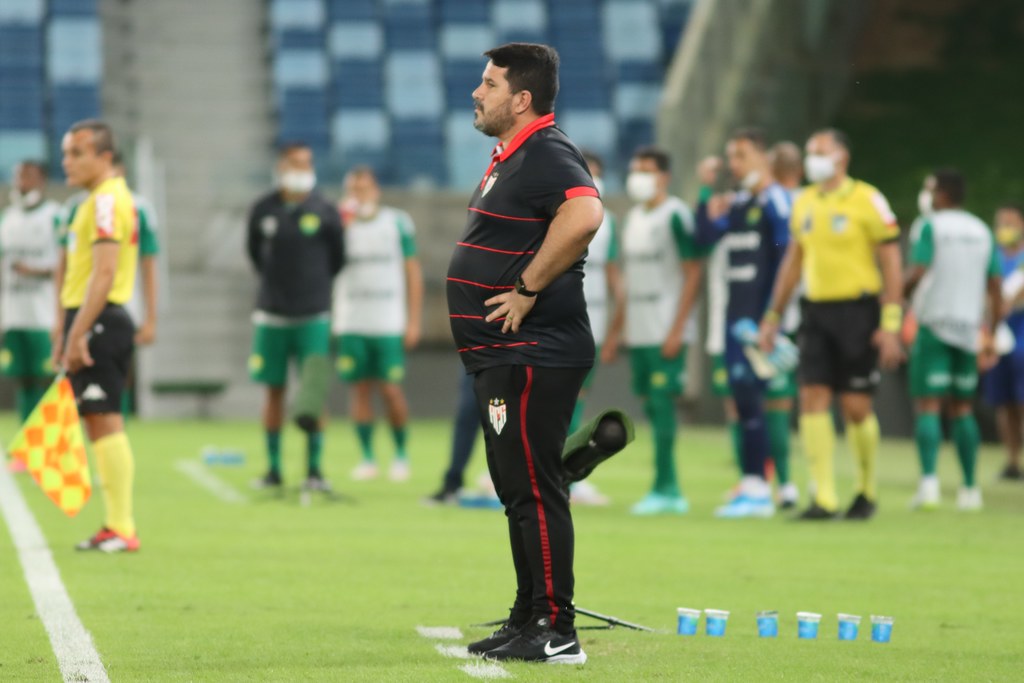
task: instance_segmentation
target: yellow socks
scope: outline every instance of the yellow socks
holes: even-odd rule
[[[134,465],[133,455],[127,435],[123,431],[99,439],[92,444],[97,462],[97,467],[106,509],[106,527],[123,536],[130,538],[135,535],[135,525],[132,512]]]
[[[858,424],[848,422],[846,426],[848,443],[857,461],[856,474],[856,490],[874,503],[877,498],[876,466],[880,432],[876,414],[872,413]]]
[[[815,501],[819,506],[830,512],[834,512],[839,508],[835,484],[833,463],[835,443],[835,432],[831,412],[801,414],[799,421],[799,430],[804,452],[809,464],[811,476],[816,488]]]

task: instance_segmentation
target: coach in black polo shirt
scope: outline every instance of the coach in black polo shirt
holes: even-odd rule
[[[452,331],[468,373],[473,373],[476,397],[483,421],[489,471],[506,512],[518,585],[509,620],[491,636],[469,646],[470,652],[492,659],[582,663],[587,661],[574,631],[573,586],[573,530],[568,495],[561,482],[561,453],[578,392],[594,360],[594,343],[583,297],[582,267],[587,245],[603,220],[602,203],[581,153],[555,125],[553,107],[558,88],[558,54],[547,45],[509,44],[484,53],[490,60],[473,95],[476,111],[474,127],[499,140],[488,167],[469,204],[467,227],[455,250],[449,267],[447,292]]]

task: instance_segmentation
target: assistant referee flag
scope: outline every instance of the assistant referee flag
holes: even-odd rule
[[[26,465],[28,471],[46,495],[69,517],[76,515],[89,499],[92,487],[78,411],[70,381],[61,374],[50,386],[13,440],[8,450],[13,457]]]

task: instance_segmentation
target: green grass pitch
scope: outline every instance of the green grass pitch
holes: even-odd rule
[[[415,474],[409,483],[349,482],[347,475],[356,461],[354,437],[348,423],[336,422],[327,434],[325,468],[339,489],[357,499],[353,504],[318,500],[302,508],[295,490],[303,470],[303,436],[291,428],[284,437],[289,493],[281,500],[248,491],[247,483],[263,469],[262,438],[255,422],[131,422],[129,429],[137,459],[137,514],[143,551],[132,557],[74,553],[71,546],[98,528],[103,510],[98,492],[77,519],[66,520],[22,474],[20,486],[43,529],[79,615],[90,632],[113,681],[474,681],[414,630],[417,625],[461,627],[465,642],[486,632],[470,624],[502,617],[512,596],[513,581],[502,516],[495,511],[423,507],[419,500],[437,487],[447,456],[450,426],[442,421],[416,421],[410,434]],[[795,524],[784,519],[716,521],[711,512],[735,477],[723,431],[682,427],[678,449],[681,473],[694,510],[685,518],[635,519],[625,512],[650,483],[649,431],[641,426],[636,444],[598,470],[593,481],[614,499],[610,508],[576,510],[578,605],[661,629],[656,635],[623,630],[580,632],[590,660],[584,667],[504,665],[516,681],[830,680],[1020,680],[1024,622],[1019,587],[1024,486],[992,483],[1002,457],[990,447],[980,457],[987,509],[979,514],[958,514],[951,504],[958,476],[950,448],[943,452],[944,508],[934,513],[912,514],[905,507],[917,479],[912,443],[885,440],[880,460],[881,513],[872,523]],[[0,681],[55,681],[60,677],[50,644],[33,607],[5,526],[0,547]],[[209,469],[248,498],[247,503],[225,504],[175,469],[178,460],[197,460],[205,443],[245,451],[246,466]],[[675,636],[675,608],[681,606],[732,610],[725,638]],[[892,643],[872,644],[866,622],[856,643],[836,640],[836,612],[895,616]],[[824,613],[818,641],[798,641],[794,614],[801,609]],[[764,608],[780,610],[780,638],[757,639],[753,613]],[[843,498],[850,498],[851,459],[841,446],[837,460]],[[391,450],[385,429],[377,428],[377,442],[385,467]],[[0,436],[8,443],[15,429],[12,416],[0,416]],[[471,483],[485,469],[479,446],[470,469]],[[793,467],[803,485],[806,468],[798,458]]]

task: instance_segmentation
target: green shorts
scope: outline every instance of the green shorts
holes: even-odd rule
[[[330,337],[329,320],[325,318],[291,324],[278,325],[272,324],[256,324],[254,330],[252,348],[252,353],[249,359],[249,370],[252,380],[274,387],[284,386],[287,379],[289,359],[294,358],[297,364],[301,364],[304,358],[311,355],[329,356]]]
[[[940,340],[926,326],[920,326],[910,354],[910,383],[911,395],[915,398],[922,398],[952,396],[958,399],[973,399],[978,383],[978,375],[976,354],[950,345]]]
[[[0,372],[8,376],[20,378],[46,378],[53,375],[50,334],[48,330],[12,329],[4,332],[0,352]]]
[[[726,398],[731,396],[731,390],[728,380],[728,371],[726,367],[724,354],[715,354],[711,356],[711,384],[713,395],[722,398]]]
[[[376,379],[391,383],[400,383],[405,377],[405,356],[402,336],[380,336],[350,335],[346,334],[336,338],[337,361],[336,366],[339,375],[344,381],[351,382]]]
[[[777,375],[767,382],[765,393],[765,400],[776,400],[797,397],[797,384],[794,370],[783,375]],[[731,388],[728,381],[728,371],[726,367],[724,354],[717,354],[712,356],[712,371],[711,382],[713,394],[718,397],[725,398],[731,397]]]
[[[640,396],[646,396],[652,393],[664,393],[677,396],[682,394],[685,384],[686,358],[687,348],[685,344],[678,355],[671,359],[663,359],[660,346],[630,348],[630,357],[632,372],[632,386],[634,393]]]

